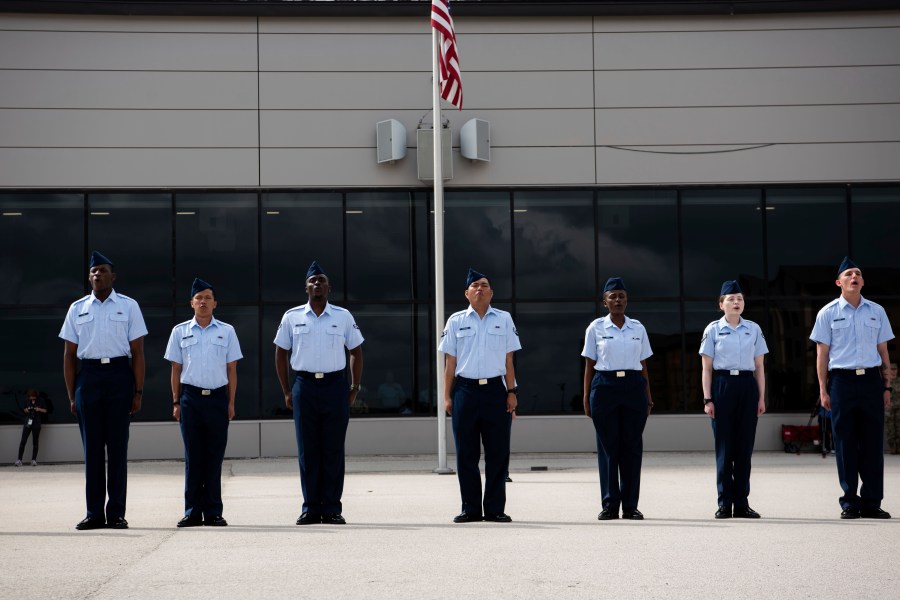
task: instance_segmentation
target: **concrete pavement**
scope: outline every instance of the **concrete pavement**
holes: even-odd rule
[[[886,456],[885,508],[896,515],[891,521],[840,521],[837,498],[840,493],[833,458],[810,454],[756,453],[750,505],[764,516],[760,521],[715,521],[715,477],[712,453],[645,453],[640,507],[647,520],[598,522],[599,488],[594,455],[514,455],[506,507],[514,523],[452,524],[459,507],[456,477],[431,474],[437,460],[431,456],[349,458],[344,497],[345,526],[294,526],[301,502],[296,459],[226,460],[223,484],[227,528],[175,529],[182,512],[183,463],[175,461],[130,463],[127,530],[76,531],[73,526],[85,515],[81,465],[0,466],[0,598],[34,599],[257,598],[816,598],[861,597],[900,598],[900,456]]]

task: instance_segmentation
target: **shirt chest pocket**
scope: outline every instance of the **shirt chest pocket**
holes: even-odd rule
[[[877,343],[878,336],[880,329],[880,321],[868,318],[864,320],[864,334],[866,342]]]
[[[833,320],[831,324],[832,340],[832,346],[837,342],[845,342],[849,341],[851,322],[847,319],[840,319],[838,320]]]
[[[297,347],[302,348],[309,348],[311,345],[311,327],[306,323],[301,323],[293,325],[293,335],[296,341]]]
[[[197,345],[200,339],[192,335],[181,338],[180,345],[182,357],[186,359],[190,359],[192,354],[196,351]]]
[[[496,325],[488,328],[487,344],[489,349],[503,351],[506,347],[506,327],[500,325]]]
[[[116,332],[117,335],[125,335],[127,338],[128,320],[128,314],[126,313],[117,311],[110,314],[109,319],[112,331]]]
[[[470,327],[465,328],[462,328],[456,331],[457,355],[458,357],[463,352],[469,351],[475,339],[475,330]]]
[[[77,315],[74,322],[76,331],[80,337],[92,331],[94,326],[94,318],[92,314],[88,313],[82,313],[84,314]]]
[[[227,352],[227,340],[222,336],[214,336],[210,341],[210,349],[214,352],[216,356],[224,358]]]
[[[328,347],[337,348],[343,347],[344,343],[344,331],[341,327],[331,326],[327,328]]]

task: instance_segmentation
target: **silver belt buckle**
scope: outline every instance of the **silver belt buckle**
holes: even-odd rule
[[[323,379],[325,375],[324,373],[319,372],[314,374],[315,379]]]
[[[861,369],[857,369],[855,370],[855,374],[859,376],[861,375],[865,375],[866,371],[867,370],[863,368]]]
[[[622,371],[616,371],[616,376],[617,378],[621,378],[625,377],[626,373],[624,370]]]
[[[100,359],[100,364],[109,364],[110,362],[110,358],[106,357]]]
[[[488,379],[484,378],[478,380],[478,384],[481,385],[485,385],[488,383]]]
[[[202,391],[201,389],[201,395],[206,396],[210,396],[211,394],[211,390],[207,389],[203,389]]]
[[[740,371],[738,370],[730,370],[729,373],[729,375],[734,376],[736,376],[740,374]]]

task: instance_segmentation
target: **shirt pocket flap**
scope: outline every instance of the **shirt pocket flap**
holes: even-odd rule
[[[119,311],[109,314],[109,319],[113,321],[122,322],[127,322],[129,317],[127,313]]]
[[[837,320],[833,320],[831,323],[831,330],[838,330],[842,329],[849,328],[851,324],[850,320],[846,319],[841,319]]]
[[[456,338],[462,338],[474,336],[476,332],[473,328],[469,327],[467,328],[462,328],[456,331]]]
[[[217,346],[226,347],[227,345],[227,339],[223,336],[216,336],[212,338],[210,343]]]
[[[865,320],[864,321],[864,325],[868,327],[875,328],[879,328],[880,326],[880,321],[871,319],[867,319]]]
[[[293,334],[302,334],[309,333],[310,329],[307,323],[299,323],[293,325]]]
[[[502,325],[495,325],[488,328],[487,332],[491,335],[506,336],[506,327]]]
[[[181,338],[180,345],[181,348],[187,348],[191,346],[195,345],[199,342],[199,338],[192,336]]]
[[[89,313],[78,315],[75,318],[75,325],[79,325],[93,321],[93,315]]]

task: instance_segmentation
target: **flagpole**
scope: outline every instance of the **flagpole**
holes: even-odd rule
[[[432,27],[433,115],[433,127],[434,243],[435,305],[436,347],[440,342],[443,331],[445,314],[444,297],[444,213],[442,159],[442,137],[440,79],[438,56],[440,40],[440,33]],[[454,472],[447,465],[446,414],[444,408],[445,383],[444,378],[444,353],[436,351],[435,373],[436,379],[436,395],[438,450],[438,465],[432,472],[440,474],[449,474]]]

